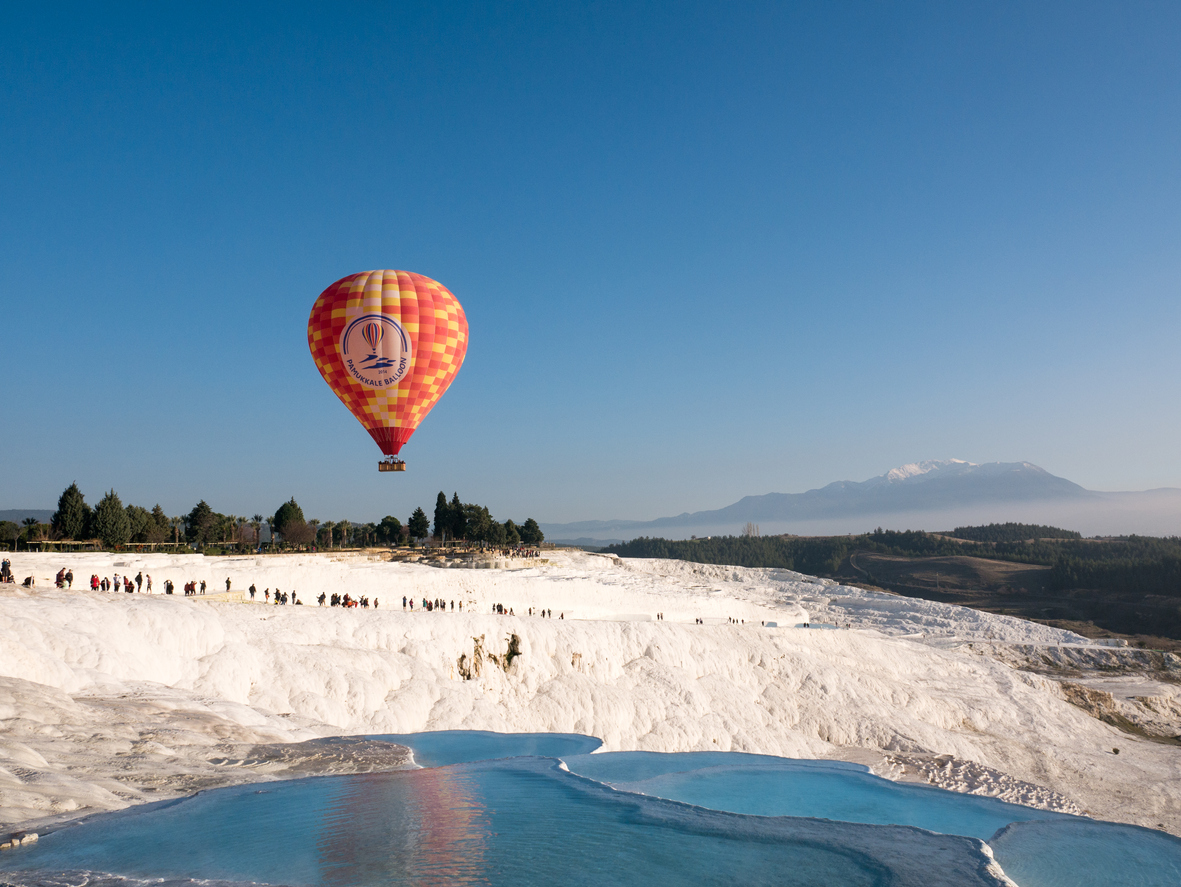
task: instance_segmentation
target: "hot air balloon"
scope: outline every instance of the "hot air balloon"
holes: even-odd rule
[[[332,284],[319,295],[309,316],[308,344],[316,366],[334,393],[363,425],[388,458],[378,463],[380,471],[405,471],[405,462],[395,457],[452,382],[465,358],[468,335],[466,317],[457,299],[442,284],[424,276],[407,271],[377,270],[352,274]]]

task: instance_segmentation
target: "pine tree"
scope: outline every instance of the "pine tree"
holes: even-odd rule
[[[0,538],[6,543],[11,541],[14,550],[16,550],[16,545],[20,535],[20,525],[15,522],[5,520],[0,522]]]
[[[429,534],[429,523],[426,515],[423,509],[420,507],[415,509],[408,522],[408,530],[409,536],[413,539],[425,539]]]
[[[61,538],[75,540],[83,538],[86,523],[87,511],[83,495],[75,482],[64,490],[59,499],[57,510],[51,519],[51,523],[54,530]]]
[[[486,541],[495,546],[503,546],[507,541],[507,534],[505,526],[500,523],[492,520],[487,531]]]
[[[301,508],[292,497],[289,501],[280,506],[275,513],[274,520],[272,527],[282,535],[285,534],[288,522],[297,523],[304,523],[305,519]]]
[[[464,517],[464,537],[470,541],[492,541],[491,534],[494,522],[487,507],[470,504],[461,506]]]
[[[402,535],[402,525],[398,518],[387,515],[382,520],[378,528],[378,536],[379,540],[393,545],[397,545],[401,543]]]
[[[152,524],[147,533],[147,541],[155,543],[163,541],[167,539],[171,531],[171,527],[169,519],[158,503],[151,512]]]
[[[216,516],[209,505],[202,499],[192,510],[186,519],[186,536],[188,541],[200,544],[207,542],[212,538],[216,527]]]
[[[94,519],[96,533],[105,548],[112,549],[126,543],[130,536],[130,521],[118,495],[112,489],[102,499],[95,508]]]
[[[130,505],[125,508],[129,523],[129,539],[138,542],[147,542],[147,532],[153,524],[151,513],[140,506]]]
[[[522,542],[530,545],[539,544],[544,541],[544,535],[540,528],[538,523],[532,518],[528,518],[520,528],[519,533]]]
[[[515,545],[521,541],[519,527],[510,519],[505,521],[504,525],[505,537],[506,544]]]

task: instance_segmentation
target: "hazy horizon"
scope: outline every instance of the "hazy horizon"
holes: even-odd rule
[[[1088,491],[1110,494],[1099,502],[1055,501],[1051,500],[984,502],[956,507],[827,517],[804,520],[762,520],[757,523],[762,534],[825,535],[859,534],[875,528],[936,531],[957,526],[1012,522],[1052,525],[1081,532],[1085,536],[1127,535],[1132,534],[1167,536],[1181,534],[1181,488],[1156,488],[1145,491]],[[578,529],[563,530],[555,537],[563,540],[599,538],[606,539],[631,538],[637,535],[659,535],[669,539],[735,533],[746,520],[684,525],[669,522],[654,529],[635,529],[631,532],[609,528],[597,530],[579,528],[580,523],[636,523],[658,520],[674,521],[677,516],[727,507],[744,497],[730,501],[646,517],[618,515],[588,517],[573,521],[540,521],[551,535],[566,526]],[[385,514],[358,514],[347,509],[334,515],[315,515],[305,510],[306,517],[317,520],[344,519],[378,522]],[[53,505],[29,506],[26,510],[0,501],[0,511],[53,511]],[[512,518],[519,521],[534,514],[504,514],[485,501],[498,519]],[[839,478],[829,483],[848,482],[858,483],[884,476],[886,472],[871,478]],[[188,514],[193,505],[183,505],[176,509],[164,508],[168,514]],[[757,497],[772,493],[799,493],[812,491],[757,491],[745,495]],[[273,512],[281,501],[261,510],[265,517]],[[421,506],[431,515],[435,498]],[[124,503],[151,507],[155,502],[130,502],[124,499]],[[1152,500],[1151,493],[1177,493]],[[87,495],[88,502],[93,506],[99,497]],[[410,515],[394,514],[405,521]]]

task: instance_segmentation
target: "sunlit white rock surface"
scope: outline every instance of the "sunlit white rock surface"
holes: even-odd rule
[[[38,587],[0,589],[0,820],[10,824],[167,797],[212,785],[284,775],[283,769],[244,762],[249,744],[302,741],[319,736],[453,729],[580,732],[599,736],[608,750],[736,750],[797,757],[834,757],[871,763],[883,775],[918,777],[959,789],[1181,832],[1181,757],[1177,747],[1127,735],[1068,702],[1058,681],[1005,665],[987,651],[1013,645],[1087,644],[1080,636],[1020,620],[834,585],[788,572],[631,560],[565,551],[523,570],[470,570],[390,563],[360,554],[238,557],[16,554],[12,566],[19,580],[34,574]],[[206,580],[212,595],[229,577],[235,591],[250,586],[297,592],[304,605],[280,607],[161,595],[164,581]],[[485,657],[478,679],[463,681],[457,664],[481,636],[486,654],[505,654],[511,634],[519,636],[521,654],[507,671]],[[156,595],[91,593],[88,577],[151,573]],[[318,608],[314,600],[322,590],[380,599],[380,609]],[[52,576],[63,565],[74,570],[74,590],[52,589]],[[455,600],[456,611],[422,613],[422,598]],[[530,607],[553,609],[553,619],[524,616]],[[491,615],[494,602],[515,609],[514,617]],[[403,594],[416,600],[415,612],[402,612]],[[805,622],[837,629],[796,628]]]

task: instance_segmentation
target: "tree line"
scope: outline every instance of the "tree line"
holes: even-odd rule
[[[48,524],[43,524],[32,518],[26,518],[21,526],[9,521],[0,521],[0,539],[14,545],[45,540],[117,540],[117,544],[124,544],[131,541],[157,543],[179,538],[184,519],[178,516],[168,516],[158,503],[151,510],[135,505],[124,506],[119,496],[112,490],[105,494],[93,509],[87,502],[76,483],[72,483],[59,497],[57,509]]]
[[[724,536],[690,540],[672,540],[644,537],[605,547],[605,551],[624,557],[674,558],[699,563],[786,569],[814,575],[834,574],[847,556],[858,551],[913,557],[968,556],[1050,566],[1046,585],[1053,590],[1087,589],[1181,597],[1181,537],[1127,536],[1085,540],[1080,534],[1048,527],[1012,524],[957,528],[954,536],[916,531],[885,531],[880,528],[869,534],[829,537],[761,536]],[[998,541],[969,541],[973,535]],[[1023,529],[996,530],[1004,526]]]
[[[956,527],[949,535],[965,540],[981,542],[1021,542],[1038,539],[1082,539],[1081,533],[1050,526],[1008,522],[1004,523],[992,523],[984,526]]]
[[[396,517],[387,514],[378,524],[352,525],[349,521],[325,522],[304,519],[302,510],[293,498],[279,507],[269,524],[282,544],[301,546],[316,544],[327,547],[342,546],[347,544],[418,545],[431,538],[440,542],[459,541],[496,545],[539,544],[544,541],[544,535],[535,519],[529,518],[519,525],[509,518],[502,523],[495,520],[486,506],[461,502],[456,492],[449,502],[444,492],[440,491],[435,505],[433,526],[422,507],[415,508],[405,525]]]
[[[622,557],[667,558],[702,563],[752,567],[777,568],[812,574],[833,573],[850,551],[845,537],[803,538],[799,537],[742,535],[738,536],[721,536],[692,540],[671,540],[655,537],[643,537],[607,546],[604,550]]]
[[[495,521],[486,506],[460,502],[457,492],[449,502],[441,490],[437,496],[434,513],[434,537],[440,541],[457,540],[484,543],[496,546],[521,544],[536,545],[544,541],[544,535],[536,520],[529,518],[519,525],[509,518],[502,523]]]
[[[21,524],[0,520],[0,541],[17,546],[45,540],[98,541],[109,550],[132,543],[186,543],[202,548],[214,546],[230,550],[252,550],[263,544],[264,530],[270,533],[269,546],[294,548],[419,544],[432,536],[440,540],[463,540],[497,545],[540,544],[544,538],[538,523],[530,517],[521,526],[508,519],[503,524],[494,520],[487,507],[460,503],[457,493],[449,503],[442,491],[436,504],[434,533],[423,507],[416,508],[405,525],[396,517],[388,515],[376,523],[307,519],[293,496],[268,517],[258,514],[248,517],[218,513],[203,499],[185,515],[168,516],[158,503],[151,510],[135,505],[124,506],[115,490],[108,491],[92,509],[75,482],[64,490],[49,524],[43,524],[30,517]]]

